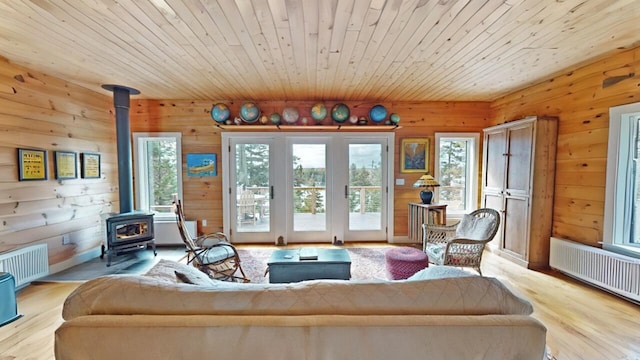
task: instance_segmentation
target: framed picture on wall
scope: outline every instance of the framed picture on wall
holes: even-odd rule
[[[430,142],[428,138],[406,138],[401,140],[401,156],[400,160],[401,164],[401,173],[423,173],[428,171],[429,151],[429,144]]]
[[[60,180],[67,179],[76,179],[78,175],[77,172],[77,152],[61,151],[54,151],[55,178]]]
[[[81,177],[86,179],[99,178],[101,177],[101,163],[100,154],[96,153],[81,153]]]
[[[35,149],[18,149],[19,180],[19,181],[32,180],[47,180],[47,151]]]
[[[208,154],[205,153],[201,154],[186,154],[187,166],[187,175],[194,177],[217,176],[217,167],[216,154],[212,153]]]

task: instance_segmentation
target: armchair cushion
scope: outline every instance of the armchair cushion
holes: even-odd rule
[[[220,243],[218,246],[202,249],[201,260],[206,264],[213,264],[230,258],[234,256],[234,250],[231,244],[225,243]]]
[[[494,223],[493,219],[486,217],[476,217],[468,214],[464,214],[456,229],[455,237],[476,240],[485,240],[490,237],[494,228],[493,222]]]
[[[447,243],[427,243],[424,250],[428,257],[430,263],[437,264],[443,264],[445,250]]]
[[[198,246],[204,248],[212,247],[218,244],[223,243],[228,243],[225,235],[221,233],[211,233],[213,234],[208,234],[197,237],[199,238],[194,239],[194,243]]]

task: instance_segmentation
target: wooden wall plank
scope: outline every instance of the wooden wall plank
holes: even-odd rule
[[[66,81],[0,60],[0,88],[10,88],[11,92],[0,92],[0,126],[4,131],[0,132],[0,225],[0,251],[6,251],[37,243],[47,243],[49,251],[49,264],[53,265],[99,246],[101,241],[101,215],[118,210],[117,158],[115,140],[115,123],[112,117],[112,100],[108,95],[84,88]],[[102,156],[102,173],[100,179],[81,179],[78,172],[78,179],[55,181],[53,154],[56,150],[76,151],[78,155],[83,151],[99,152]],[[44,149],[48,151],[49,179],[42,181],[18,181],[18,164],[17,151],[19,147]],[[74,245],[62,245],[62,235],[69,235]]]

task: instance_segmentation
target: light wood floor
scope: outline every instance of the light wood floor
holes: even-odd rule
[[[543,322],[548,329],[547,343],[553,355],[558,359],[640,359],[640,306],[586,285],[554,272],[537,272],[521,268],[491,253],[487,253],[483,260],[483,275],[500,279],[518,293],[529,299],[533,303],[535,310],[534,316]],[[60,314],[63,302],[67,295],[77,287],[79,283],[48,283],[29,286],[18,292],[18,302],[19,312],[25,316],[10,324],[0,328],[0,360],[19,359],[53,359],[53,333],[62,321]]]

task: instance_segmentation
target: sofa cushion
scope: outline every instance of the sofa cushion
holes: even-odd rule
[[[483,277],[461,277],[441,279],[394,282],[386,281],[355,281],[317,280],[288,284],[246,284],[217,282],[210,286],[196,286],[172,283],[147,276],[104,276],[84,283],[68,296],[63,309],[63,317],[67,320],[78,316],[96,314],[116,314],[217,315],[409,315],[413,314],[440,315],[530,314],[532,310],[530,303],[512,293],[498,279]]]

